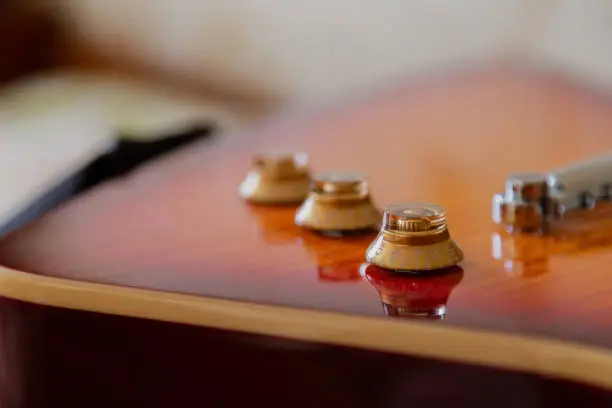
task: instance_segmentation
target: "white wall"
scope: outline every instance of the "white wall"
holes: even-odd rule
[[[193,0],[62,0],[65,14],[81,36],[93,45],[111,52],[119,47],[138,59],[178,74],[215,81],[228,87],[249,89],[302,101],[339,98],[390,82],[394,79],[505,55],[519,56],[525,60],[556,69],[597,85],[612,87],[612,1],[602,0]]]

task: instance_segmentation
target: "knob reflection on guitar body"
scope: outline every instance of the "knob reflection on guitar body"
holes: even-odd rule
[[[385,209],[382,227],[377,237],[370,245],[366,253],[366,262],[388,269],[398,271],[428,271],[446,268],[453,266],[460,262],[464,256],[463,252],[450,235],[447,225],[445,210],[438,205],[423,203],[410,203],[391,206]]]
[[[310,184],[310,177],[308,169],[308,156],[304,153],[279,153],[258,155],[254,158],[253,167],[241,184],[239,190],[240,195],[250,202],[262,204],[287,204],[298,203],[304,200],[308,193]]]
[[[503,231],[492,234],[492,252],[493,258],[502,261],[505,271],[512,276],[518,276],[529,278],[540,276],[548,272],[550,255],[552,246],[549,237],[544,235],[524,234],[514,234]]]
[[[463,269],[456,266],[435,274],[424,276],[400,274],[372,265],[363,264],[361,273],[376,289],[382,301],[384,313],[390,317],[421,318],[438,320],[446,317],[448,300],[452,291],[463,279]]]
[[[356,261],[354,262],[340,262],[318,266],[318,279],[322,282],[338,282],[342,283],[349,282],[357,282],[361,281],[361,276],[359,272],[359,268],[360,264]]]
[[[325,235],[340,236],[361,234],[375,231],[380,219],[380,213],[374,206],[370,199],[369,188],[364,176],[359,173],[331,172],[314,175],[309,196],[296,211],[294,223],[305,228],[319,232]]]

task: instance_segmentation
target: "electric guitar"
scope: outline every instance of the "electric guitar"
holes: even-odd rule
[[[612,401],[612,218],[608,206],[612,169],[612,104],[609,98],[554,78],[517,71],[493,71],[459,75],[417,86],[408,85],[350,104],[229,134],[202,126],[190,137],[178,135],[167,145],[115,145],[75,172],[69,184],[58,183],[5,222],[0,247],[0,399],[3,407],[237,406],[304,407],[495,406],[499,407],[610,406]],[[451,252],[429,251],[434,242]]]

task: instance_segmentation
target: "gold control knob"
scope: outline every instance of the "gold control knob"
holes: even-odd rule
[[[382,227],[377,237],[370,245],[366,253],[366,262],[384,268],[399,271],[421,271],[436,270],[451,267],[463,260],[464,256],[463,252],[449,234],[445,211],[441,206],[425,203],[409,203],[387,207],[384,212]]]
[[[304,153],[278,153],[257,155],[253,161],[253,167],[239,187],[239,192],[242,197],[254,203],[271,204],[284,204],[299,203],[305,199],[309,191],[310,179],[308,168],[308,156]]]
[[[354,235],[371,231],[377,227],[380,219],[380,213],[374,206],[371,201],[368,184],[364,176],[360,173],[344,172],[317,173],[313,178],[309,195],[296,212],[295,223],[300,226],[328,235]]]

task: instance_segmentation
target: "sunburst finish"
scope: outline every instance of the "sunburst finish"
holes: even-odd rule
[[[491,199],[510,174],[519,171],[544,171],[612,149],[612,99],[559,80],[523,72],[491,71],[454,77],[416,87],[407,86],[354,105],[290,122],[274,123],[247,136],[229,136],[213,145],[195,145],[155,162],[125,178],[96,188],[0,243],[0,261],[8,267],[34,274],[90,282],[384,319],[424,320],[428,325],[508,333],[612,349],[612,218],[606,208],[597,209],[586,219],[568,222],[564,231],[553,236],[513,236],[499,230],[491,218]],[[460,265],[444,274],[420,277],[391,273],[364,265],[366,250],[376,234],[330,238],[294,225],[296,206],[261,206],[245,203],[236,190],[249,169],[252,157],[264,149],[307,152],[312,171],[359,171],[367,176],[372,200],[379,207],[410,201],[433,202],[445,207],[449,229],[465,255]]]

